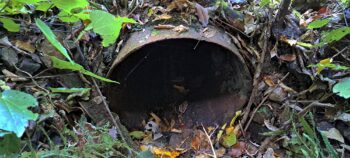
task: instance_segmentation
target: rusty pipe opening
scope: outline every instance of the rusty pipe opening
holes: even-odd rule
[[[225,36],[219,32],[211,39],[206,39],[202,37],[197,38],[198,33],[194,32],[188,35],[174,35],[170,32],[165,31],[164,34],[155,37],[151,37],[152,35],[143,32],[132,35],[118,56],[109,73],[109,77],[120,82],[120,85],[115,85],[108,88],[107,97],[110,103],[111,110],[119,114],[121,120],[127,127],[132,128],[141,127],[142,120],[146,120],[151,112],[161,117],[177,120],[181,114],[181,122],[187,126],[192,126],[196,124],[215,124],[227,121],[233,116],[235,112],[243,106],[251,89],[251,78],[242,58],[233,44],[229,43],[219,36]],[[143,37],[150,35],[147,39]]]

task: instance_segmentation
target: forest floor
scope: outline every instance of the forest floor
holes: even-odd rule
[[[350,28],[348,24],[350,17],[350,0],[334,0],[328,1],[316,0],[291,2],[290,0],[279,2],[267,0],[256,1],[234,0],[218,0],[214,1],[202,0],[163,0],[101,1],[73,0],[69,2],[58,0],[6,0],[0,3],[0,157],[130,157],[145,158],[160,157],[164,158],[189,157],[199,158],[258,157],[270,158],[279,157],[350,157],[350,116],[349,112],[350,84]],[[137,96],[125,90],[128,99],[110,87],[122,87],[123,83],[119,78],[127,78],[138,67],[142,67],[143,58],[137,64],[123,66],[129,69],[117,79],[107,74],[119,54],[128,43],[128,39],[136,32],[144,32],[150,29],[152,36],[159,36],[164,31],[185,34],[194,29],[203,39],[212,37],[220,31],[227,36],[228,41],[238,48],[236,53],[241,56],[251,80],[251,87],[238,86],[250,92],[235,94],[233,98],[213,100],[206,98],[195,108],[186,99],[171,102],[169,106],[150,109],[144,105],[128,109],[129,103],[125,104],[124,115],[110,100],[127,100],[132,104],[141,99],[152,100],[151,93],[158,97],[158,102],[167,94],[150,91],[144,89],[149,83],[163,84],[154,71],[144,71],[145,75],[130,84],[137,84],[133,90],[138,91]],[[199,107],[204,112],[195,119],[204,118],[206,123],[186,126],[188,119],[181,115]],[[228,114],[215,108],[227,103],[236,109],[230,118],[223,121],[210,120],[215,116]],[[201,79],[195,78],[188,82],[189,87],[201,87],[200,91],[212,91],[204,88]],[[191,93],[186,86],[175,84],[171,86],[181,95]],[[206,110],[205,105],[214,106],[214,113]],[[175,52],[176,47],[186,42],[178,42],[174,50],[158,50],[160,51]],[[164,63],[171,67],[170,71],[180,69],[170,63]],[[139,39],[128,47],[132,47],[144,39]],[[183,78],[176,78],[174,82],[182,82]],[[204,67],[207,63],[196,61]],[[185,80],[192,77],[190,73]],[[185,66],[180,64],[181,71]],[[131,109],[139,110],[133,113]],[[196,69],[190,71],[196,73]]]

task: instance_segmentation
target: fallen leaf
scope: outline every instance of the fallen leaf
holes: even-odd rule
[[[194,137],[192,138],[191,145],[192,149],[199,151],[201,149],[205,149],[209,147],[209,144],[206,136],[204,132],[200,130],[195,130],[194,133]]]
[[[167,11],[173,11],[171,10],[176,9],[180,11],[187,7],[188,7],[188,0],[173,0],[169,5],[168,4]]]
[[[269,99],[276,102],[280,102],[285,101],[283,100],[287,97],[287,93],[280,87],[277,87],[277,88],[273,90],[271,94],[269,95]]]
[[[155,17],[156,18],[151,21],[155,22],[153,21],[164,20],[168,20],[172,18],[172,16],[166,13],[160,15]]]
[[[205,27],[208,25],[209,19],[208,10],[199,4],[197,3],[195,3],[196,13],[200,22],[201,22],[202,26]]]
[[[341,134],[338,129],[335,128],[331,128],[327,131],[319,131],[327,137],[327,138],[339,141],[339,142],[344,143],[344,138]]]
[[[244,152],[246,149],[246,143],[241,141],[239,142],[230,148],[228,154],[232,157],[241,157]]]
[[[142,131],[133,131],[129,133],[130,137],[136,139],[140,140],[141,139],[145,137],[145,133]]]
[[[6,69],[3,69],[2,72],[6,77],[8,79],[15,82],[18,81],[27,81],[27,78],[21,77],[11,72]]]
[[[340,120],[348,123],[349,121],[350,123],[350,114],[348,113],[339,113],[341,112],[337,113],[336,117],[335,115],[334,118],[336,120]]]
[[[172,151],[161,148],[154,146],[141,146],[141,150],[145,151],[148,150],[153,153],[156,157],[171,158],[177,158],[180,154],[180,153],[176,151]]]
[[[275,85],[274,78],[270,75],[265,75],[263,78],[264,82],[270,87],[274,86]]]
[[[265,153],[264,152],[263,158],[275,158],[274,154],[274,150],[272,148],[268,148]]]
[[[15,42],[15,46],[19,48],[27,51],[31,53],[34,53],[36,49],[35,48],[30,42],[31,41],[27,41],[25,42],[20,40],[16,40]]]
[[[172,29],[176,27],[173,25],[166,25],[160,24],[156,26],[153,27],[156,29]]]
[[[177,27],[173,28],[173,31],[180,33],[181,33],[185,32],[189,30],[189,28],[182,25],[178,25],[180,26],[175,26]]]
[[[280,55],[279,58],[281,60],[291,62],[296,60],[296,55],[294,54],[282,54],[284,55]]]
[[[220,149],[215,150],[216,156],[219,157],[223,157],[226,152],[226,149],[222,147],[218,148]]]
[[[202,32],[204,37],[209,38],[210,38],[214,36],[215,36],[216,32],[216,30],[211,28],[205,28]]]

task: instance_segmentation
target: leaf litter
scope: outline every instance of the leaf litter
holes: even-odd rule
[[[24,110],[23,114],[33,116],[22,121],[20,128],[1,127],[1,131],[11,131],[20,136],[24,133],[23,128],[29,126],[28,120],[34,121],[39,118],[31,111],[40,112],[41,118],[34,130],[29,127],[25,130],[33,137],[32,141],[43,143],[35,147],[39,156],[54,152],[54,148],[50,147],[51,143],[62,148],[62,153],[79,155],[84,157],[95,152],[105,156],[130,154],[122,144],[132,140],[123,138],[122,133],[130,134],[137,148],[151,152],[142,152],[136,157],[190,157],[241,157],[245,156],[258,157],[323,157],[341,155],[346,158],[349,154],[348,143],[350,139],[346,132],[350,130],[349,121],[349,70],[350,64],[348,43],[349,39],[348,15],[349,5],[343,1],[335,3],[303,4],[293,3],[290,11],[283,10],[283,6],[270,1],[263,1],[252,4],[219,0],[215,2],[199,1],[194,2],[185,0],[146,2],[136,5],[126,15],[130,18],[115,16],[111,13],[120,12],[119,5],[94,2],[94,6],[83,0],[76,0],[72,5],[55,1],[47,8],[38,4],[50,1],[34,1],[31,5],[41,12],[31,14],[29,8],[17,8],[11,3],[3,5],[0,1],[1,15],[0,25],[5,31],[0,33],[1,81],[5,81],[2,87],[1,94],[3,102],[2,106],[13,110],[15,106],[8,102],[7,95],[13,93],[12,97],[29,96],[33,105],[38,104],[32,99],[37,98],[39,106]],[[190,27],[198,27],[206,38],[214,37],[216,31],[209,27],[212,25],[223,29],[238,47],[252,74],[257,74],[255,86],[257,90],[252,95],[252,110],[232,117],[236,120],[212,127],[198,126],[191,129],[185,129],[175,123],[188,108],[186,103],[179,104],[179,116],[171,119],[160,118],[156,113],[150,114],[150,120],[144,121],[145,129],[127,132],[109,127],[104,120],[111,117],[103,107],[104,97],[99,94],[99,86],[106,86],[100,81],[115,82],[104,77],[111,60],[107,60],[107,55],[101,55],[103,51],[113,57],[117,41],[126,41],[128,33],[155,22],[154,29],[170,29],[180,34],[188,31]],[[51,7],[72,14],[78,20],[71,24],[63,22],[61,18],[43,16],[57,13]],[[98,127],[91,124],[77,113],[86,115],[93,120]],[[263,32],[272,29],[272,35],[267,41],[262,39],[267,35]],[[46,58],[42,55],[58,51],[55,56]],[[244,115],[251,117],[252,121],[243,121]],[[101,150],[96,148],[98,144],[110,150]],[[39,49],[46,45],[53,45],[53,48]],[[29,155],[29,148],[20,155]],[[285,15],[280,22],[278,18],[281,13]],[[49,42],[45,43],[41,39],[45,36]],[[270,55],[263,56],[262,51],[267,51]],[[9,118],[2,114],[4,123]],[[84,147],[84,153],[75,152]],[[121,140],[123,143],[116,143],[111,140]],[[98,78],[98,83],[93,79],[88,76]],[[263,67],[258,69],[259,62]],[[67,144],[72,149],[66,149]],[[24,2],[18,0],[19,5]],[[289,73],[287,78],[282,77]],[[168,138],[172,141],[163,141]],[[55,68],[66,70],[53,70]],[[10,139],[8,135],[4,140]],[[74,29],[75,33],[69,32]]]

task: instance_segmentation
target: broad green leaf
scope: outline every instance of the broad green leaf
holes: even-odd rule
[[[350,34],[350,27],[344,27],[340,28],[330,31],[323,33],[321,40],[321,41],[318,45],[318,46],[322,46],[326,44],[332,43],[333,42],[338,41],[347,35]]]
[[[51,7],[52,9],[53,5],[51,2],[47,1],[42,1],[44,2],[39,2],[36,6],[35,4],[36,8],[35,9],[40,11],[47,12]]]
[[[259,5],[260,7],[264,7],[270,3],[270,0],[261,0]]]
[[[143,131],[133,131],[129,133],[130,137],[136,139],[140,139],[144,138],[145,134]]]
[[[35,120],[38,118],[38,114],[33,113],[27,108],[31,107],[38,106],[38,103],[36,99],[32,95],[22,92],[14,90],[6,90],[1,93],[0,94],[0,129],[7,131],[13,132],[18,136],[16,137],[21,137],[23,134],[27,125],[29,120]]]
[[[230,133],[227,135],[223,136],[223,140],[222,144],[223,146],[228,148],[236,144],[237,143],[237,139],[235,134],[234,133]]]
[[[7,30],[11,32],[19,32],[20,28],[20,25],[15,23],[12,19],[4,18],[0,18],[0,22],[3,23],[3,27]]]
[[[38,27],[43,33],[50,43],[57,49],[72,63],[74,62],[70,57],[67,51],[63,46],[56,38],[55,34],[52,31],[43,21],[39,19],[35,19],[36,24]]]
[[[54,88],[50,87],[49,89],[54,93],[81,93],[79,92],[85,93],[91,90],[91,88],[66,88],[62,87],[58,88]]]
[[[14,155],[16,155],[20,153],[21,148],[20,143],[20,139],[14,134],[8,134],[4,136],[3,139],[0,139],[0,157],[18,157]]]
[[[47,1],[45,0],[13,0],[21,3],[30,4],[35,4],[42,1]]]
[[[346,78],[334,85],[333,90],[332,88],[333,93],[335,93],[340,96],[345,98],[346,99],[350,98],[350,77],[348,78]]]
[[[135,23],[137,22],[132,19],[131,19],[123,17],[117,17],[117,18],[111,14],[103,11],[97,10],[91,12],[90,17],[93,30],[93,31],[101,36],[103,40],[102,43],[103,46],[106,47],[115,42],[119,35],[123,23]]]
[[[52,2],[56,7],[69,13],[73,13],[74,11],[74,10],[78,9],[82,10],[88,6],[89,4],[87,0],[51,0]]]
[[[86,70],[80,65],[74,62],[69,62],[61,60],[56,57],[52,56],[51,58],[53,65],[53,67],[60,69],[67,70],[77,71],[81,73],[98,79],[106,82],[117,83],[119,83],[118,82],[102,77],[95,74],[87,70]]]
[[[75,14],[72,14],[67,12],[63,10],[58,14],[59,19],[63,22],[73,23],[79,21],[80,19],[83,20],[87,20],[90,18],[90,14],[89,16],[88,11],[83,11],[79,13]]]
[[[155,158],[153,154],[151,154],[153,153],[147,150],[145,151],[143,151],[137,154],[136,158]]]
[[[66,12],[66,11],[63,10],[57,15],[62,22],[74,23],[75,22],[79,21],[79,18],[75,16],[72,14]]]
[[[313,29],[320,28],[328,24],[331,20],[329,17],[328,19],[326,19],[316,20],[308,24],[307,28],[309,29]]]

